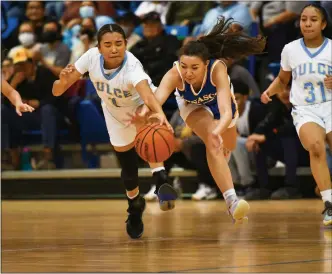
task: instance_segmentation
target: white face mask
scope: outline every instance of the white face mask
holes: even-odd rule
[[[80,7],[79,14],[80,12],[80,17],[83,18],[93,17],[95,16],[95,12],[94,7],[88,6],[82,6],[84,7]]]
[[[23,32],[25,33],[21,33],[18,35],[18,39],[22,46],[23,45],[24,47],[28,47],[32,46],[35,42],[35,35],[33,33]]]

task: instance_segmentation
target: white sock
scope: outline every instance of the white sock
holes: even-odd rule
[[[237,200],[237,196],[234,188],[232,188],[228,190],[223,193],[223,196],[225,200],[228,207],[232,204],[234,200]]]
[[[127,191],[126,193],[128,198],[132,200],[132,199],[136,198],[139,194],[139,190],[138,189],[137,193],[132,196],[129,196]]]
[[[159,171],[164,170],[165,170],[165,168],[163,165],[162,167],[158,167],[151,170],[152,174]]]
[[[330,201],[328,202],[332,203],[332,189],[327,189],[329,190],[322,191],[320,192],[322,197],[322,199],[325,203],[325,201]]]

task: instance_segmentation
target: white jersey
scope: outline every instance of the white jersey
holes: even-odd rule
[[[281,55],[281,66],[284,71],[292,71],[292,85],[290,95],[290,102],[295,106],[300,106],[318,104],[332,100],[332,89],[327,89],[324,85],[324,78],[328,75],[332,75],[332,43],[331,39],[326,38],[321,46],[316,49],[311,49],[306,47],[302,38],[285,45]]]
[[[146,74],[140,61],[130,52],[126,51],[124,60],[121,66],[114,70],[108,71],[103,68],[104,60],[97,47],[95,47],[90,49],[85,53],[76,61],[75,66],[78,72],[82,74],[88,72],[91,80],[99,96],[109,109],[123,107],[137,106],[143,104],[143,102],[135,88],[136,85],[143,80],[147,80],[153,92],[155,88],[153,85],[150,77]]]

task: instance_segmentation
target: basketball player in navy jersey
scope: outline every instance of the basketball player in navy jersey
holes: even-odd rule
[[[172,92],[176,89],[176,97],[181,116],[188,126],[202,139],[206,146],[208,165],[213,176],[226,201],[228,211],[235,223],[242,223],[248,221],[247,214],[250,206],[243,200],[239,200],[235,192],[228,164],[230,153],[236,146],[236,120],[238,116],[237,106],[233,93],[233,89],[227,71],[227,65],[219,59],[237,59],[253,54],[258,54],[262,52],[265,46],[265,38],[256,38],[250,37],[240,32],[231,32],[231,26],[233,19],[221,18],[209,34],[200,38],[196,41],[191,41],[181,48],[179,56],[179,61],[175,62],[173,68],[169,70],[163,78],[155,94],[159,102],[163,104]],[[135,124],[135,116],[131,120]]]
[[[122,167],[121,178],[125,186],[128,199],[128,216],[126,228],[130,238],[140,238],[145,228],[142,221],[142,215],[145,208],[145,199],[139,194],[138,179],[138,166],[134,143],[138,128],[128,123],[126,114],[131,113],[132,115],[139,114],[143,104],[154,113],[149,118],[155,118],[172,130],[160,105],[153,94],[155,88],[150,78],[144,71],[142,64],[134,55],[126,50],[127,41],[123,29],[115,24],[105,24],[97,33],[98,47],[91,48],[78,59],[75,64],[67,66],[60,74],[60,79],[53,84],[53,95],[60,96],[87,71],[102,102],[102,106],[110,139]],[[157,186],[156,192],[162,210],[168,210],[174,208],[174,202],[177,197],[176,191],[168,184],[166,172],[163,163],[150,163],[154,179]]]

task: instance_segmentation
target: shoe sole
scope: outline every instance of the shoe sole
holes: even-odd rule
[[[178,193],[177,192],[171,185],[167,184],[162,184],[164,185],[161,185],[158,191],[158,198],[160,195],[165,197],[163,198],[165,199],[159,199],[159,204],[160,208],[162,211],[166,211],[171,210],[175,208],[175,201],[178,197]],[[174,199],[168,199],[169,197],[173,197],[172,196],[176,198]]]
[[[249,211],[250,207],[248,203],[244,200],[240,200],[232,216],[236,224],[240,224],[247,223],[248,221],[248,217],[246,217],[246,216]]]

